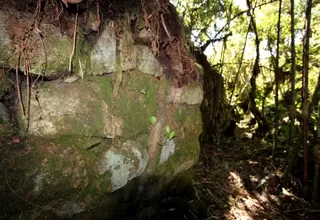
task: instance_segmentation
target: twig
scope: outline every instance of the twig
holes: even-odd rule
[[[166,26],[164,19],[163,14],[161,14],[161,18],[162,24],[167,35],[170,40],[171,36]]]
[[[48,60],[46,50],[45,43],[44,43],[42,34],[40,29],[36,26],[35,27],[34,32],[38,35],[41,42],[45,58],[45,62],[44,71],[46,71],[47,67]]]
[[[56,11],[58,12],[57,18],[55,20],[56,22],[59,18],[60,20],[60,15],[62,14],[63,10],[63,6],[61,2],[59,0],[59,6],[57,8]],[[61,7],[61,11],[60,12],[58,11],[57,10],[58,9],[59,11],[59,7],[60,5]],[[60,21],[59,24],[60,26]]]
[[[36,83],[40,77],[42,75],[38,75],[37,77],[33,82],[31,86],[33,88],[34,88]]]
[[[84,75],[82,66],[80,58],[79,60],[80,74],[81,79],[84,79]]]
[[[30,114],[29,110],[30,106],[30,96],[29,98],[30,93],[30,89],[29,84],[30,86],[29,79],[29,65],[27,63],[27,59],[28,58],[24,57],[24,66],[25,72],[27,79],[27,95],[26,93],[27,101],[27,105],[26,109],[27,119],[29,119],[29,114]]]
[[[309,213],[320,213],[320,209],[307,209],[305,210]]]
[[[19,77],[18,73],[20,57],[21,57],[21,53],[19,53],[19,54],[16,66],[16,80],[17,94],[20,107],[21,115],[24,116],[25,116],[25,114],[22,102],[20,90],[19,83]]]
[[[78,14],[78,4],[77,6],[77,10],[75,22],[74,32],[73,41],[73,47],[72,52],[70,56],[69,63],[69,72],[73,71],[72,70],[72,61],[74,56],[76,44],[76,38],[77,30]]]
[[[40,14],[41,10],[41,0],[38,0],[37,3],[35,12],[33,16],[34,22],[39,14]]]
[[[97,26],[97,32],[99,33],[101,22],[100,13],[99,2],[97,2],[97,18],[96,22]]]

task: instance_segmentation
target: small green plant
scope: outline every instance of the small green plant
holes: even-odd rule
[[[155,124],[157,120],[155,116],[151,116],[150,118],[149,116],[149,121],[153,126]]]
[[[169,140],[172,140],[174,138],[175,134],[175,132],[171,130],[169,126],[166,126],[166,130],[165,128],[166,134]]]
[[[148,94],[147,93],[145,89],[143,89],[145,88],[141,89],[140,93],[144,95]]]

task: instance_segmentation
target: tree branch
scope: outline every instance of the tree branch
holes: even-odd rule
[[[251,10],[247,9],[249,10],[242,11],[237,14],[230,19],[215,35],[212,39],[208,40],[205,44],[200,47],[202,52],[203,51],[210,45],[208,44],[214,43],[218,41],[220,41],[226,38],[227,37],[232,35],[232,33],[227,34],[225,37],[217,38],[217,36],[221,34],[221,33],[230,23],[232,21],[244,14],[248,13]],[[269,4],[279,1],[277,0],[271,0],[271,1],[263,3],[259,5],[255,5],[252,9],[258,8],[268,4]]]
[[[220,38],[216,38],[208,40],[205,44],[200,47],[201,51],[203,51],[212,43],[214,43],[218,41],[227,40],[228,37],[231,36],[232,36],[232,32],[230,32],[224,36]]]

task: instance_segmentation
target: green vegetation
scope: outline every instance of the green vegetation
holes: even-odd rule
[[[155,116],[151,116],[149,119],[149,121],[153,126],[156,122],[156,117]]]
[[[264,142],[273,143],[269,146],[273,160],[281,154],[285,161],[283,179],[286,179],[293,169],[300,166],[298,160],[301,144],[304,149],[304,193],[307,194],[308,189],[312,175],[308,174],[307,166],[310,162],[315,164],[317,160],[309,156],[308,149],[314,146],[316,141],[316,132],[320,120],[317,114],[320,97],[319,56],[320,18],[320,3],[310,1],[285,1],[275,0],[267,1],[259,0],[253,1],[217,0],[213,1],[197,0],[190,1],[184,0],[178,1],[172,0],[184,21],[187,41],[197,60],[203,67],[205,71],[204,87],[215,92],[204,91],[207,104],[203,104],[202,112],[210,112],[203,116],[205,125],[207,120],[214,137],[220,137],[224,133],[233,136],[235,127],[228,129],[232,125],[227,121],[236,121],[239,127],[251,133],[252,137],[258,137]],[[212,79],[215,73],[223,78],[223,90],[219,89],[219,84],[216,79]],[[217,99],[225,104],[223,108],[218,105]],[[210,67],[205,68],[203,63],[209,63]],[[201,57],[202,52],[207,56],[205,58]],[[215,138],[208,138],[212,142]],[[208,79],[213,80],[207,84]],[[283,156],[283,152],[289,152]]]
[[[173,139],[175,135],[175,132],[171,130],[169,126],[166,126],[165,130],[166,132],[166,134],[169,140]]]
[[[186,27],[188,40],[203,50],[210,62],[224,78],[224,82],[227,101],[238,114],[243,115],[249,111],[248,102],[251,87],[250,82],[256,57],[255,35],[257,34],[260,42],[259,51],[259,73],[256,77],[255,101],[258,108],[269,124],[273,124],[275,101],[275,72],[277,67],[275,66],[278,16],[278,1],[253,1],[249,11],[244,1],[210,1],[196,0],[194,1],[173,1],[184,20]],[[279,109],[281,126],[286,124],[290,103],[291,80],[290,75],[291,58],[290,43],[290,1],[284,1],[282,5],[280,42],[279,55]],[[298,1],[295,6],[295,30],[297,74],[295,79],[297,96],[295,102],[297,114],[301,113],[300,109],[302,105],[300,92],[302,87],[302,58],[305,15],[304,5],[306,1]],[[317,68],[320,57],[318,52],[319,20],[320,5],[315,4],[312,9],[313,13],[312,20],[312,37],[310,41],[309,82],[310,97],[314,97],[319,74]],[[250,22],[251,18],[249,12],[252,16],[256,24],[257,32],[255,33]],[[317,111],[310,111],[313,120]]]

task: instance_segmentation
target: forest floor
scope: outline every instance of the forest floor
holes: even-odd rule
[[[273,163],[271,157],[271,151],[272,147],[266,142],[256,139],[237,140],[236,138],[230,138],[215,146],[206,146],[202,148],[207,150],[201,152],[201,157],[198,164],[195,168],[195,178],[194,187],[197,199],[206,207],[207,219],[249,220],[258,219],[320,219],[320,209],[316,209],[316,205],[312,205],[307,201],[302,198],[302,185],[300,179],[293,176],[289,176],[288,184],[282,185],[280,178],[283,172],[279,169],[285,160],[279,156]]]

